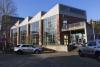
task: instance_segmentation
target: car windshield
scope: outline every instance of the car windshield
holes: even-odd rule
[[[21,45],[16,45],[16,47],[19,47]]]
[[[81,45],[82,47],[86,47],[87,45],[87,43],[82,43]]]
[[[34,46],[33,45],[29,45],[29,46],[34,48]]]
[[[96,42],[90,42],[89,41],[88,46],[96,46]]]

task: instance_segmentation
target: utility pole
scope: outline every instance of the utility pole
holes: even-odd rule
[[[6,50],[6,33],[4,31],[5,35],[4,34],[5,38],[4,36],[5,39],[5,52]]]
[[[92,28],[93,32],[94,42],[95,40],[95,31],[94,26],[94,22],[92,20]]]
[[[3,32],[3,36],[2,40],[3,44],[2,42],[3,46],[3,54],[5,54],[6,46],[6,34],[7,33]]]

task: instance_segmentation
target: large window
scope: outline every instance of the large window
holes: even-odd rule
[[[77,14],[84,15],[85,15],[85,11],[78,9],[74,8],[70,8],[70,12]]]
[[[43,33],[43,44],[47,45],[48,43],[48,45],[55,44],[56,44],[56,26],[57,28],[56,21],[56,16],[52,16],[50,17],[49,17],[45,19],[44,18],[43,28],[44,32]]]
[[[90,42],[89,41],[88,46],[96,46],[96,42]]]
[[[67,6],[63,5],[61,5],[60,8],[60,12],[65,13],[71,13],[81,15],[86,15],[86,12],[83,10],[72,7]]]
[[[12,36],[12,39],[13,44],[15,44],[17,43],[17,28],[15,28],[11,30],[12,34],[11,38]]]
[[[63,29],[67,29],[67,20],[65,21],[64,19],[63,23],[63,27],[62,25]]]
[[[39,43],[39,21],[35,22],[34,21],[31,25],[30,23],[30,43],[36,45],[40,44]]]
[[[26,39],[26,35],[27,31],[26,26],[27,25],[20,27],[20,42],[21,44],[25,44],[26,42],[25,43]]]

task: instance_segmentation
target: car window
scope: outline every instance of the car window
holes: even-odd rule
[[[21,46],[19,45],[15,46],[17,47]]]
[[[35,47],[32,45],[24,45],[21,47]]]
[[[96,46],[96,42],[90,42],[89,41],[88,46]]]
[[[33,45],[29,45],[29,47],[35,47]]]
[[[22,45],[22,47],[29,47],[29,45]]]
[[[87,43],[82,44],[83,47],[86,47],[87,45]]]

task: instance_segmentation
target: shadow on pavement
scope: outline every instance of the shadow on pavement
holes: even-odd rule
[[[52,61],[51,64],[56,64],[57,66],[54,67],[100,67],[99,63],[97,61],[94,60],[89,58],[81,58],[81,57],[79,57],[78,55],[71,55],[71,56],[58,56],[58,57],[56,56],[56,57],[51,57],[51,58],[48,58],[49,61]],[[52,60],[53,60],[53,61]],[[58,65],[57,64],[58,64]]]
[[[43,48],[43,53],[54,53],[58,51],[56,51],[51,49],[45,48]]]

